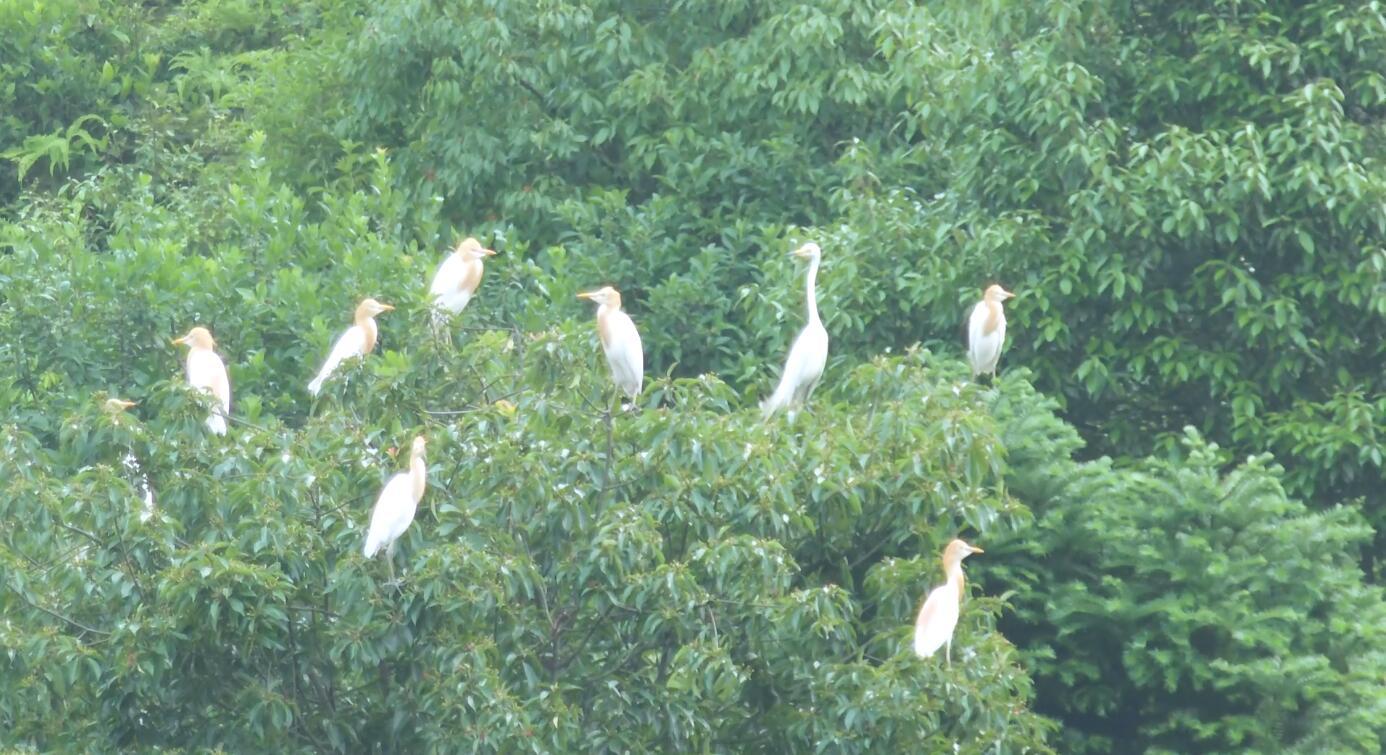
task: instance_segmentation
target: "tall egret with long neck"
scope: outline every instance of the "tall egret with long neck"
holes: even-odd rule
[[[381,303],[372,298],[366,298],[355,308],[354,323],[338,338],[317,375],[308,385],[309,392],[314,396],[318,395],[324,382],[346,358],[363,357],[373,350],[377,342],[378,330],[374,317],[385,312],[393,310],[393,306]]]
[[[632,400],[636,399],[641,391],[643,382],[643,349],[640,336],[632,320],[621,308],[621,296],[614,287],[607,286],[595,291],[579,293],[577,297],[598,303],[597,326],[599,337],[616,386]]]
[[[214,350],[216,344],[206,327],[193,327],[185,336],[173,340],[174,344],[188,345],[189,350],[186,362],[186,372],[189,385],[212,396],[217,401],[206,422],[207,427],[216,435],[226,434],[231,401],[231,390],[226,365]]]
[[[468,237],[459,243],[440,265],[435,274],[430,285],[430,293],[433,303],[432,317],[435,328],[441,327],[449,316],[458,314],[468,305],[483,278],[483,258],[497,254],[494,250],[484,248],[474,237]]]
[[[426,489],[427,467],[425,458],[426,440],[421,434],[413,439],[411,449],[409,471],[395,474],[384,486],[373,509],[362,553],[368,559],[374,557],[381,549],[385,549],[392,582],[396,581],[393,566],[393,554],[396,541],[409,527]]]
[[[946,582],[930,592],[919,613],[916,621],[914,641],[914,649],[919,658],[930,657],[941,647],[946,646],[946,660],[951,666],[951,639],[958,621],[965,580],[961,562],[970,555],[984,552],[981,548],[973,546],[960,539],[954,539],[946,547],[941,558],[946,576]]]
[[[144,504],[140,517],[142,521],[147,521],[154,513],[155,503],[153,491],[147,476],[143,472],[129,444],[127,444],[125,453],[122,459],[122,465],[131,478]],[[113,422],[118,423],[126,410],[136,405],[135,402],[114,398],[108,398],[103,404],[103,408],[110,416]]]
[[[1016,295],[993,283],[986,289],[982,299],[973,308],[969,319],[968,332],[968,355],[974,379],[983,374],[989,374],[994,378],[1005,338],[1006,321],[1002,302]]]
[[[785,408],[806,403],[822,376],[828,352],[828,335],[820,319],[816,302],[816,279],[821,259],[821,250],[817,244],[810,242],[801,246],[790,254],[810,261],[806,278],[807,323],[794,342],[789,353],[780,382],[771,396],[762,405],[762,414],[766,418]]]

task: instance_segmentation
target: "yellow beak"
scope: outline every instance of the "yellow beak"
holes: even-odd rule
[[[172,339],[171,343],[174,345],[179,345],[186,344],[187,340],[186,336]]]
[[[975,546],[970,546],[971,550],[971,553],[975,554],[982,553],[986,553],[982,548]]]
[[[497,254],[497,252],[491,249],[483,249],[482,252],[484,256],[493,256]]]
[[[593,299],[597,292],[583,292],[577,294],[577,298],[582,299],[589,300]]]
[[[381,303],[379,306],[382,311],[392,311],[396,308],[391,305]]]

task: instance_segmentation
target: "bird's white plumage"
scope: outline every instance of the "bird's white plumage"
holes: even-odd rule
[[[973,377],[989,373],[994,377],[1005,340],[1006,324],[1003,302],[1016,295],[996,284],[987,287],[981,300],[973,307],[968,322],[968,355]]]
[[[309,383],[308,390],[314,396],[318,395],[324,383],[346,359],[365,356],[368,335],[362,326],[353,324],[336,341],[321,368],[314,379]]]
[[[639,396],[643,386],[643,345],[637,329],[632,320],[621,308],[621,295],[614,287],[606,286],[599,290],[577,294],[579,298],[586,299],[598,303],[597,320],[598,335],[615,384],[619,390],[633,400]]]
[[[930,592],[917,617],[914,638],[914,651],[921,657],[930,657],[950,640],[958,622],[960,611],[958,588],[951,580],[945,584],[935,588]]]
[[[632,399],[637,398],[643,385],[643,345],[638,332],[631,318],[625,312],[615,311],[606,314],[607,338],[603,340],[604,352],[613,376],[613,380],[619,389]]]
[[[393,475],[383,488],[373,508],[366,538],[363,547],[363,555],[370,559],[384,547],[388,557],[392,555],[395,542],[409,527],[414,517],[418,504],[425,492],[427,471],[425,457],[425,439],[421,436],[414,439],[410,456],[410,470]]]
[[[453,252],[445,258],[434,275],[429,290],[435,306],[452,314],[460,313],[469,303],[473,290],[464,286],[465,282],[476,276],[483,263],[478,259],[466,259]]]
[[[988,310],[989,302],[981,301],[974,306],[969,321],[969,359],[974,376],[982,374],[995,374],[1004,342],[1006,326],[1004,313],[999,315],[999,321],[990,333],[986,333],[985,326],[989,314]]]
[[[807,402],[823,374],[828,353],[829,339],[827,332],[820,320],[816,303],[816,278],[822,254],[816,244],[805,244],[795,255],[808,257],[810,264],[806,277],[807,319],[806,325],[796,338],[790,350],[782,376],[774,392],[762,405],[762,415],[767,418],[776,412],[794,405],[801,405]]]
[[[496,254],[493,250],[483,248],[475,238],[470,237],[463,240],[440,264],[429,286],[429,291],[432,302],[432,320],[435,330],[446,322],[448,317],[459,313],[464,310],[474,296],[484,274],[484,257]]]
[[[224,362],[212,349],[195,347],[189,351],[186,362],[186,372],[189,385],[212,395],[216,400],[218,406],[214,407],[206,422],[207,427],[215,434],[224,435],[227,430],[226,418],[230,415],[231,393],[228,374]]]
[[[763,414],[767,417],[782,409],[807,402],[823,374],[828,351],[828,334],[821,323],[815,320],[807,325],[796,338],[788,356],[782,377],[771,396],[762,407]]]
[[[941,647],[947,647],[947,659],[951,665],[951,639],[958,623],[964,587],[964,576],[961,562],[971,554],[985,552],[980,548],[973,546],[960,539],[954,539],[945,548],[941,560],[947,578],[944,584],[931,590],[916,619],[913,647],[916,654],[921,657],[930,657]]]
[[[393,476],[383,488],[373,509],[367,535],[363,549],[363,554],[370,559],[383,548],[392,543],[406,531],[412,522],[416,511],[417,503],[413,495],[413,483],[409,472],[402,472]]]

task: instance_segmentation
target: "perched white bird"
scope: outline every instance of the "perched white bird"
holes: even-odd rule
[[[374,317],[385,312],[393,310],[393,306],[381,303],[372,298],[366,298],[355,308],[354,323],[337,340],[317,375],[309,384],[308,389],[313,396],[318,395],[324,382],[346,358],[363,357],[373,350],[377,341],[378,330]]]
[[[621,310],[621,296],[614,287],[607,286],[595,291],[579,293],[578,298],[594,301],[600,305],[597,311],[597,327],[600,340],[616,386],[632,400],[638,397],[643,385],[643,349],[640,336],[631,318]]]
[[[821,250],[817,244],[809,242],[790,254],[810,260],[806,279],[807,323],[794,342],[789,353],[780,382],[771,396],[762,405],[762,414],[766,418],[785,408],[806,403],[821,378],[826,362],[829,341],[827,332],[820,320],[816,300],[816,279],[821,259]]]
[[[988,373],[994,378],[1005,337],[1006,321],[1002,302],[1016,295],[993,283],[986,289],[982,299],[973,308],[968,323],[968,354],[973,377]]]
[[[143,472],[132,450],[128,446],[122,460],[122,464],[134,483],[140,495],[144,505],[140,517],[142,521],[147,521],[154,513],[155,503],[153,491],[147,476]],[[110,398],[104,402],[104,408],[111,416],[114,422],[127,409],[137,405],[133,402],[114,398]]]
[[[374,506],[363,550],[364,556],[369,559],[385,547],[392,582],[394,581],[393,554],[396,541],[409,528],[426,488],[427,467],[425,459],[426,442],[424,436],[417,436],[412,442],[409,471],[395,474],[384,486]]]
[[[970,545],[960,539],[954,539],[946,547],[942,556],[943,567],[947,577],[945,583],[930,592],[918,615],[915,628],[914,647],[916,654],[922,658],[931,656],[941,647],[946,645],[946,661],[951,665],[951,639],[959,618],[961,601],[964,587],[964,576],[961,563],[968,555],[985,552],[980,548]]]
[[[190,347],[186,362],[188,384],[213,396],[217,403],[206,421],[207,427],[215,434],[222,435],[226,433],[231,401],[231,391],[228,374],[224,363],[214,350],[215,343],[208,329],[199,326],[193,328],[183,337],[174,339],[173,344],[184,344]]]
[[[433,303],[433,325],[440,328],[449,316],[458,314],[466,307],[480,284],[483,274],[483,258],[497,254],[494,250],[483,248],[476,238],[468,237],[459,243],[440,265],[430,285],[430,293]]]

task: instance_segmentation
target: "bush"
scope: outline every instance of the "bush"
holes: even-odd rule
[[[1107,459],[1078,464],[1069,458],[1080,444],[1073,430],[1036,411],[1031,390],[1012,378],[997,412],[1010,458],[1009,489],[1036,511],[1036,527],[1003,535],[987,545],[990,569],[977,570],[989,593],[1014,589],[1015,617],[1001,624],[1023,649],[1035,674],[1037,709],[1063,720],[1063,752],[1283,751],[1292,752],[1378,752],[1386,738],[1386,695],[1379,682],[1386,670],[1386,608],[1380,588],[1364,586],[1355,554],[1372,535],[1359,514],[1343,507],[1315,513],[1287,496],[1281,482],[1284,472],[1265,455],[1250,457],[1227,473],[1228,455],[1189,429],[1181,457],[1120,468]]]

